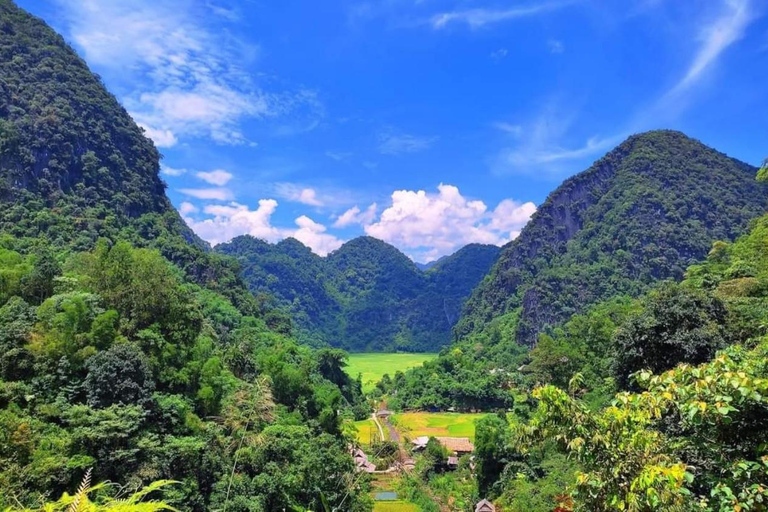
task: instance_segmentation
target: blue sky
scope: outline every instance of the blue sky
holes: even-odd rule
[[[19,0],[20,5],[48,22],[70,42],[153,139],[163,154],[163,173],[171,200],[201,237],[218,244],[244,232],[272,241],[292,235],[323,255],[353,237],[366,233],[392,243],[419,262],[451,253],[468,242],[503,243],[516,236],[534,210],[563,179],[582,170],[630,134],[656,128],[677,128],[728,154],[757,165],[768,155],[768,81],[768,0],[386,0],[376,1],[240,0]]]

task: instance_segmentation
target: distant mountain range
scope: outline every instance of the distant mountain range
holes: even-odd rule
[[[372,237],[360,237],[350,241],[324,258],[312,253],[310,249],[291,237],[274,245],[249,236],[240,236],[228,243],[217,246],[216,251],[234,257],[240,262],[244,278],[252,291],[274,297],[275,305],[289,312],[297,328],[296,335],[309,344],[328,344],[354,351],[373,350],[436,351],[450,342],[451,329],[458,319],[464,302],[474,288],[487,273],[495,261],[500,249],[491,245],[470,244],[454,254],[421,268],[393,246]]]

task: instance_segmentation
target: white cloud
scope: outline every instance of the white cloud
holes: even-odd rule
[[[352,152],[342,152],[326,151],[325,154],[327,157],[337,161],[343,161],[348,159],[352,156]]]
[[[486,205],[482,201],[466,199],[455,186],[440,184],[437,194],[429,194],[424,191],[399,190],[392,193],[392,204],[384,210],[377,221],[365,226],[365,233],[409,251],[417,260],[430,261],[451,253],[469,243],[503,244],[517,235],[536,208],[532,203],[520,203],[509,200],[502,201],[494,211],[489,213]]]
[[[530,6],[496,10],[492,9],[480,8],[453,11],[441,13],[433,16],[430,22],[433,28],[438,29],[442,29],[452,23],[463,23],[473,29],[481,28],[487,25],[515,19],[529,17],[558,9],[575,2],[571,1],[561,1],[536,4]]]
[[[185,188],[178,191],[185,195],[199,199],[206,200],[213,200],[226,201],[234,199],[232,191],[226,188],[211,188],[195,189]]]
[[[259,201],[257,210],[250,210],[248,206],[233,202],[228,205],[208,205],[202,210],[206,214],[212,216],[201,220],[185,217],[187,224],[202,238],[214,245],[226,242],[239,235],[247,234],[267,241],[274,242],[284,237],[284,232],[271,225],[271,217],[278,205],[277,201],[270,199],[263,199]]]
[[[547,41],[547,45],[550,53],[555,54],[561,54],[565,52],[565,47],[562,41],[551,39]]]
[[[397,155],[407,153],[413,153],[428,149],[439,137],[422,137],[406,134],[400,134],[386,133],[379,136],[379,149],[380,153],[390,155]]]
[[[751,8],[751,0],[724,0],[723,5],[723,10],[717,18],[710,24],[703,28],[700,35],[701,45],[689,66],[686,73],[670,92],[670,94],[677,94],[688,88],[700,79],[703,73],[716,62],[724,50],[743,37],[745,30],[755,16]]]
[[[196,177],[210,184],[220,186],[226,185],[234,176],[230,173],[222,169],[218,169],[213,171],[207,172],[197,172]]]
[[[307,91],[267,92],[253,82],[253,77],[243,71],[243,65],[255,61],[260,51],[257,46],[237,39],[224,23],[238,21],[237,13],[212,3],[193,0],[133,0],[129,2],[91,0],[58,0],[69,38],[83,51],[87,61],[101,73],[132,92],[122,99],[128,110],[158,147],[171,147],[184,137],[208,137],[220,144],[244,144],[249,142],[240,125],[246,118],[272,118],[299,115],[321,115],[317,108],[317,99],[307,95]]]
[[[176,177],[180,176],[187,173],[187,169],[182,169],[172,168],[168,166],[161,164],[160,172],[164,175]]]
[[[491,53],[491,55],[490,55],[492,59],[498,61],[503,59],[507,57],[509,52],[506,48],[501,48]]]
[[[493,125],[498,129],[510,135],[507,144],[491,158],[491,169],[496,174],[534,174],[544,177],[560,177],[562,174],[582,169],[572,169],[571,163],[595,156],[611,148],[621,141],[627,134],[622,133],[605,136],[594,135],[585,141],[569,145],[563,143],[578,117],[579,109],[572,106],[561,108],[561,102],[553,100],[545,104],[532,120],[522,124],[516,124],[503,122]]]
[[[320,199],[316,190],[309,187],[305,187],[292,183],[278,183],[275,187],[277,195],[290,201],[317,207],[324,206],[325,202]]]
[[[169,148],[174,146],[177,144],[178,140],[171,130],[154,129],[141,123],[138,123],[141,128],[145,130],[145,135],[152,140],[157,147],[162,148]]]
[[[302,215],[295,220],[298,229],[290,235],[309,247],[317,254],[324,256],[330,252],[339,248],[344,242],[335,236],[324,232],[328,229],[323,225],[316,222],[306,216]]]
[[[497,122],[493,124],[496,129],[515,136],[521,136],[523,130],[522,126],[518,124],[514,124],[506,122]]]
[[[337,218],[332,227],[343,228],[354,224],[365,225],[372,223],[375,218],[377,210],[377,204],[373,202],[365,211],[361,211],[359,207],[355,206],[349,209]]]
[[[271,219],[279,204],[273,199],[263,199],[258,202],[258,206],[254,211],[246,205],[235,202],[224,205],[208,205],[203,208],[203,214],[207,216],[199,220],[188,215],[197,211],[184,206],[190,203],[182,203],[180,210],[187,224],[201,237],[213,245],[227,242],[238,236],[247,234],[273,243],[285,238],[293,237],[309,247],[316,253],[323,256],[341,246],[343,242],[335,236],[326,232],[328,228],[304,215],[295,219],[296,228],[280,228],[273,225]]]
[[[192,213],[196,213],[200,210],[196,206],[189,202],[185,201],[179,205],[178,210],[182,216],[186,216]]]
[[[346,207],[360,200],[358,194],[351,190],[332,186],[327,186],[320,189],[302,184],[287,182],[274,183],[274,193],[278,196],[292,202],[296,202],[310,206],[318,207],[337,208]]]

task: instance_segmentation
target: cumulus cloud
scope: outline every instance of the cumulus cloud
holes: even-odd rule
[[[202,238],[214,245],[226,242],[239,235],[248,234],[267,241],[274,242],[284,237],[280,230],[271,224],[271,217],[278,205],[277,201],[270,199],[263,199],[259,201],[257,210],[251,210],[248,206],[234,202],[227,205],[207,205],[202,211],[210,217],[201,220],[185,217],[187,224]]]
[[[233,175],[225,170],[218,169],[213,171],[207,172],[197,172],[196,177],[210,184],[220,186],[226,185],[233,177]]]
[[[376,216],[377,208],[377,204],[373,202],[365,211],[361,211],[359,207],[355,206],[349,209],[337,218],[333,225],[335,228],[343,228],[354,224],[365,225],[372,223]]]
[[[179,209],[188,225],[201,237],[213,245],[227,242],[238,236],[247,234],[269,242],[275,242],[288,237],[295,238],[309,247],[317,254],[323,256],[341,246],[343,241],[328,233],[325,226],[304,215],[295,219],[296,228],[280,228],[272,224],[272,217],[278,206],[278,202],[273,199],[263,199],[258,202],[258,207],[254,210],[243,204],[234,202],[224,205],[208,205],[203,208],[204,217],[200,219],[190,216],[198,211],[194,206],[183,202]]]
[[[383,240],[406,250],[417,259],[425,261],[433,260],[448,254],[469,243],[503,244],[516,236],[536,209],[533,203],[518,203],[511,200],[502,201],[493,212],[489,212],[485,203],[478,200],[471,200],[463,196],[456,186],[440,184],[436,195],[424,191],[398,190],[391,195],[392,204],[384,210],[378,220],[365,226],[365,232],[369,235]]]
[[[330,252],[339,248],[344,242],[333,235],[325,232],[327,228],[323,225],[316,222],[306,216],[302,215],[295,220],[298,229],[290,235],[309,247],[317,254],[324,256]]]
[[[185,195],[199,199],[206,200],[211,200],[226,201],[234,199],[232,191],[226,188],[209,188],[195,189],[185,188],[178,191]]]

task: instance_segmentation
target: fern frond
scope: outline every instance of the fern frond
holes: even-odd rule
[[[86,509],[87,495],[91,490],[91,480],[92,468],[88,468],[85,473],[76,493],[73,500],[67,508],[67,512],[84,512]]]

